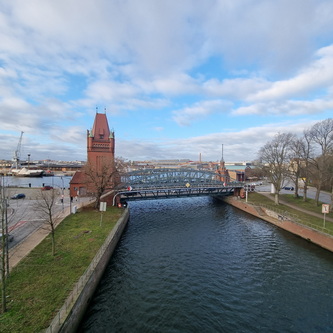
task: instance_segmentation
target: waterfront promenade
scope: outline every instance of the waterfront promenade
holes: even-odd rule
[[[10,270],[14,267],[42,241],[47,236],[49,232],[43,228],[39,228],[36,232],[33,233],[19,244],[10,250]],[[252,214],[257,216],[262,219],[281,227],[281,221],[278,219],[271,216],[266,215],[264,216],[259,214],[256,210],[252,210],[248,208],[249,205],[244,206],[243,204],[243,209]],[[293,205],[286,202],[282,199],[280,199],[280,203],[307,214],[313,216],[320,218],[324,218],[322,214],[315,213],[299,207],[297,205]],[[77,204],[78,208],[82,208],[81,207],[91,203],[93,199],[87,198],[81,198],[81,202]],[[227,202],[241,209],[240,201],[234,199],[230,200],[231,197],[225,199]],[[61,215],[60,223],[64,218],[70,214],[70,209],[68,206]],[[267,192],[261,192],[259,193],[272,200],[275,199]],[[333,218],[326,216],[326,221],[329,223],[333,223]],[[244,208],[246,206],[248,207],[245,209]]]
[[[43,240],[48,236],[50,231],[42,226],[28,236],[17,245],[9,249],[9,265],[10,271],[25,257]],[[88,198],[80,198],[80,202],[75,202],[75,206],[79,209],[90,204],[95,200],[87,197]],[[60,212],[60,216],[56,224],[56,226],[62,222],[64,218],[71,214],[70,206],[66,206],[62,212]],[[27,189],[24,191],[29,192],[35,191],[34,189]],[[67,199],[65,196],[64,200],[69,200],[69,196]]]
[[[281,204],[285,205],[294,209],[302,212],[315,217],[322,218],[323,218],[323,214],[319,214],[302,208],[296,205],[291,204],[280,198],[279,201]],[[274,197],[267,192],[257,192],[259,193],[274,201]],[[325,220],[333,223],[333,218],[331,217],[326,216]]]
[[[231,205],[272,224],[311,242],[329,251],[333,252],[333,237],[331,234],[327,233],[329,229],[323,227],[313,226],[301,221],[294,220],[287,215],[282,211],[283,205],[287,206],[295,210],[314,217],[323,219],[323,214],[318,214],[303,208],[301,208],[296,205],[288,203],[282,199],[280,200],[281,206],[276,206],[276,208],[269,208],[264,205],[261,206],[260,203],[254,204],[250,202],[246,202],[244,199],[240,199],[236,197],[227,197],[223,200]],[[262,192],[261,194],[273,201],[274,200],[273,196],[266,192]],[[325,217],[326,223],[333,223],[333,219],[330,217]],[[277,212],[277,210],[281,210],[281,212]]]

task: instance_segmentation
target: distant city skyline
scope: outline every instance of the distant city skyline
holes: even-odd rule
[[[17,146],[21,131],[23,131],[21,159],[30,154],[32,160],[50,159],[68,161],[85,161],[87,157],[86,132],[91,128],[96,112],[106,112],[110,128],[115,131],[116,155],[129,160],[178,159],[183,158],[193,160],[216,161],[221,160],[221,145],[223,144],[225,161],[241,162],[256,160],[259,149],[279,132],[291,132],[298,135],[317,122],[333,116],[333,2],[329,0],[269,0],[265,1],[245,0],[234,1],[224,0],[160,0],[124,1],[106,0],[30,0],[0,0],[0,159],[10,160]]]

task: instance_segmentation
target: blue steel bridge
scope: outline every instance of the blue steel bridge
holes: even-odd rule
[[[179,169],[169,168],[161,168],[159,169],[145,169],[128,172],[121,175],[121,183],[117,189],[117,193],[114,199],[114,205],[117,199],[122,203],[132,200],[146,200],[166,198],[197,196],[223,196],[232,195],[237,188],[238,190],[244,186],[244,182],[230,182],[226,185],[221,179],[221,175],[211,171],[180,168]]]

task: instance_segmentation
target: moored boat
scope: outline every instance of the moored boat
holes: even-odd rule
[[[40,169],[32,169],[22,168],[20,169],[12,169],[11,171],[13,176],[22,177],[42,177],[44,171]]]

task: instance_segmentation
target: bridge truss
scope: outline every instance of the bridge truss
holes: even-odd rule
[[[142,200],[179,197],[198,196],[224,196],[233,194],[235,188],[241,188],[245,184],[237,182],[226,184],[221,181],[218,174],[211,171],[190,169],[172,169],[163,168],[159,169],[147,169],[132,171],[125,174],[121,175],[121,184],[118,188],[118,192],[116,196],[119,196],[120,202],[124,203],[130,200]]]
[[[193,184],[219,184],[223,183],[218,179],[218,174],[211,171],[180,168],[181,169],[167,168],[162,168],[158,169],[148,169],[138,170],[132,171],[122,175],[121,178],[122,184],[125,184],[125,186],[140,187],[150,187],[165,186],[165,184],[171,185],[184,184],[184,185],[188,183]]]

